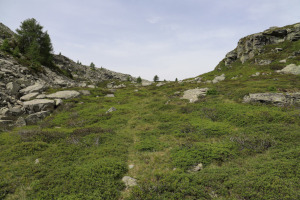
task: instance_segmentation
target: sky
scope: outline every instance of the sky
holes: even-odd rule
[[[150,80],[156,75],[162,80],[170,80],[190,78],[213,70],[218,63],[224,58],[227,53],[235,48],[239,39],[250,34],[261,32],[273,26],[283,26],[300,22],[300,0],[171,0],[50,0],[0,0],[0,21],[14,31],[19,27],[22,21],[29,18],[34,18],[44,27],[44,31],[48,31],[56,54],[61,53],[75,61],[79,60],[83,64],[88,65],[92,62],[98,67],[103,67],[115,71]]]

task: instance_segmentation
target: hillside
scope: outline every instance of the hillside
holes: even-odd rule
[[[300,52],[299,24],[274,28],[241,39],[236,49],[229,53],[212,72],[178,82],[160,82],[145,86],[131,81],[109,80],[99,83],[96,88],[76,87],[71,90],[82,94],[64,100],[44,119],[34,124],[15,128],[9,131],[3,130],[0,134],[0,199],[166,199],[288,199],[292,200],[300,198],[300,130]],[[69,59],[57,56],[57,64],[63,63],[64,70],[68,70]],[[46,97],[53,97],[61,88],[44,90]]]

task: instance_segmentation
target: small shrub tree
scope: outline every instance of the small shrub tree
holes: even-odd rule
[[[13,54],[15,57],[19,57],[20,51],[18,46],[14,49]]]
[[[137,83],[141,83],[142,81],[141,77],[139,76],[137,79]]]
[[[178,79],[176,77],[175,82],[178,82]]]
[[[95,65],[92,61],[90,65],[90,67],[93,69],[91,70],[95,70]]]
[[[159,81],[159,78],[156,74],[153,79],[155,83],[156,82]]]
[[[0,48],[3,52],[4,51],[9,52],[10,50],[10,48],[9,43],[7,39],[4,39],[4,40]]]

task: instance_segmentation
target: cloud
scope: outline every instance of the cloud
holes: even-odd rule
[[[151,24],[155,24],[159,23],[162,19],[161,17],[157,16],[152,16],[154,17],[150,17],[145,20]]]

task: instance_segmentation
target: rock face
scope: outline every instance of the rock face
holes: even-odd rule
[[[300,92],[296,93],[289,93],[285,94],[281,93],[257,93],[246,95],[243,100],[244,103],[262,103],[280,105],[290,105],[299,104],[300,102]]]
[[[275,71],[279,73],[290,74],[299,75],[300,73],[300,65],[298,66],[294,64],[289,64],[291,65],[288,65],[284,68],[281,70]]]
[[[62,55],[53,55],[54,59],[54,62],[58,68],[55,70],[46,66],[40,66],[39,72],[32,70],[29,66],[25,66],[11,55],[0,50],[0,119],[5,119],[12,116],[19,116],[25,114],[32,114],[43,111],[50,111],[61,104],[62,100],[77,97],[81,94],[76,91],[63,91],[48,95],[42,94],[47,88],[87,87],[91,88],[95,88],[98,83],[105,81],[114,79],[120,81],[136,80],[128,74],[117,73],[104,68],[93,68],[77,63],[70,59]],[[0,22],[0,46],[4,39],[13,40],[14,32]],[[87,89],[80,92],[84,95],[91,95]],[[120,82],[119,85],[114,87],[118,88],[127,87]],[[24,55],[18,55],[22,58]],[[20,124],[24,124],[21,121]]]
[[[199,96],[205,96],[207,91],[208,91],[208,88],[195,88],[197,89],[193,89],[187,90],[185,91],[183,97],[180,99],[186,99],[190,101],[190,103],[195,103],[193,102],[197,101]]]
[[[248,60],[254,57],[256,54],[263,53],[263,46],[270,44],[275,44],[283,42],[287,40],[292,41],[296,41],[300,39],[300,24],[295,24],[295,25],[278,28],[279,27],[272,27],[268,29],[263,32],[250,35],[243,38],[239,40],[237,47],[232,51],[226,54],[224,61],[226,66],[230,66],[233,61],[239,60],[243,63]],[[266,65],[269,62],[263,62],[258,64]],[[274,49],[278,52],[283,49]]]
[[[51,94],[47,95],[46,97],[50,99],[66,99],[75,98],[79,96],[80,94],[79,92],[72,90],[68,90],[70,91],[61,91]]]

